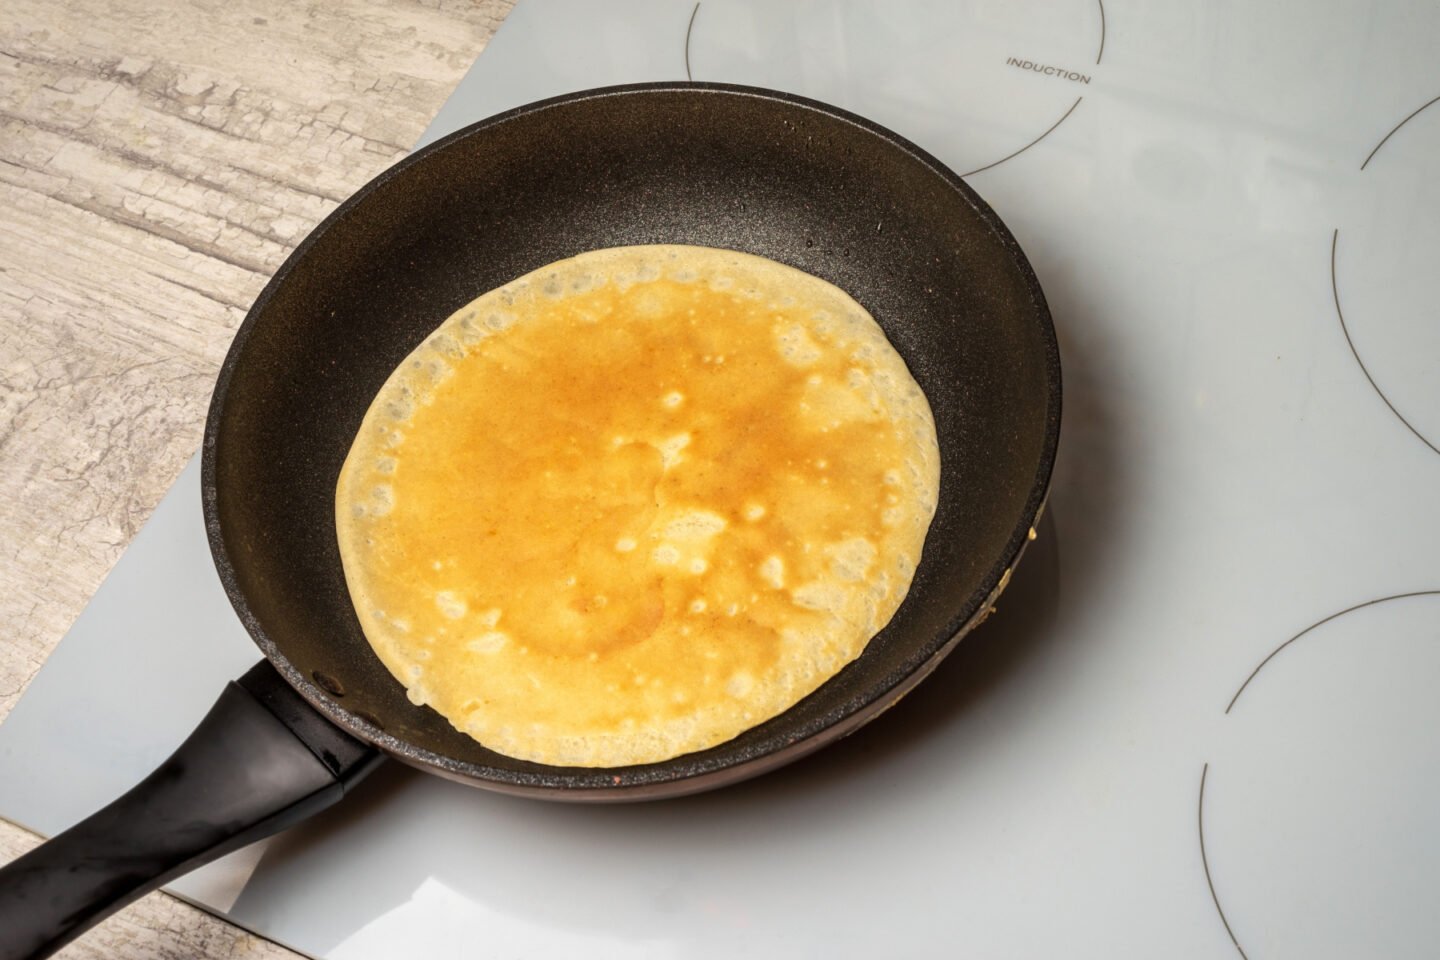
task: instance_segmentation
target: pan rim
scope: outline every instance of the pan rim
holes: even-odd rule
[[[484,788],[565,800],[642,799],[693,792],[762,773],[848,734],[892,705],[927,674],[986,613],[1017,564],[1044,507],[1058,449],[1062,390],[1059,345],[1049,308],[1031,264],[1012,233],[995,212],[959,175],[914,143],[880,124],[822,101],[771,89],[737,84],[663,81],[590,88],[525,104],[472,123],[413,152],[364,184],[326,216],[285,259],[255,300],[235,334],[220,369],[206,417],[201,466],[202,501],[207,536],[216,570],[233,608],[257,647],[296,691],[331,722],[360,739],[415,766]],[[485,130],[530,115],[591,100],[647,94],[690,94],[736,96],[783,103],[855,126],[911,158],[961,196],[1003,248],[1028,293],[1042,346],[1047,390],[1045,424],[1040,456],[1019,521],[977,588],[941,631],[903,660],[901,665],[859,693],[797,728],[774,733],[737,756],[710,756],[717,748],[659,763],[617,768],[553,767],[534,772],[462,761],[399,738],[345,710],[287,658],[249,606],[224,539],[218,510],[217,441],[231,382],[248,341],[274,295],[319,240],[381,186],[427,158]]]

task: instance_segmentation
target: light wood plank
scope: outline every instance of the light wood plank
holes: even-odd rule
[[[234,329],[270,274],[314,224],[361,184],[404,155],[508,12],[513,1],[441,2],[227,0],[158,4],[136,0],[8,0],[0,9],[0,489],[0,716],[2,720],[198,445],[213,378]],[[294,955],[164,895],[147,897],[61,953],[71,958],[290,957]],[[8,860],[37,842],[30,834],[0,821],[0,859]]]

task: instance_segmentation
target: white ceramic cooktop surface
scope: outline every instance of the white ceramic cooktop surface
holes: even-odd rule
[[[1038,271],[1060,334],[1066,379],[1061,457],[1042,534],[994,617],[909,699],[858,735],[792,768],[722,792],[662,804],[582,809],[495,796],[391,766],[321,819],[181,880],[174,890],[262,934],[321,957],[878,957],[1429,958],[1440,940],[1440,697],[1440,206],[1440,76],[1434,56],[1440,9],[1430,3],[1200,3],[1079,0],[907,3],[523,0],[423,138],[537,98],[607,83],[685,78],[752,83],[806,94],[864,114],[914,140],[967,177],[1014,231]],[[192,463],[0,730],[0,814],[48,833],[61,829],[129,786],[179,742],[228,680],[257,658],[211,571]]]

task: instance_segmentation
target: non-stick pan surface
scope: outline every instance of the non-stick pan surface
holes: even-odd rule
[[[224,363],[207,423],[203,464],[206,522],[221,578],[246,627],[283,676],[332,722],[412,764],[485,787],[569,799],[632,799],[693,791],[761,772],[836,738],[882,710],[928,672],[964,631],[982,618],[1023,548],[1044,500],[1058,437],[1061,377],[1055,336],[1039,284],[1010,232],[966,184],[919,148],[868,121],[817,102],[758,89],[706,84],[647,84],[586,92],[527,106],[466,128],[399,163],[348,200],[299,247],[256,301]],[[851,665],[794,708],[725,744],[671,761],[619,769],[557,768],[510,759],[481,747],[428,708],[414,706],[369,648],[350,605],[332,523],[336,477],[363,415],[386,376],[444,317],[483,292],[554,260],[597,248],[646,243],[690,243],[741,250],[792,265],[840,286],[874,314],[922,387],[934,412],[943,460],[939,504],[911,592],[892,621]]]

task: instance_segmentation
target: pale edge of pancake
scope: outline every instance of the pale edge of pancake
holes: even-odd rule
[[[483,340],[509,328],[529,304],[614,282],[622,287],[661,279],[708,283],[712,289],[792,306],[790,290],[800,289],[832,326],[831,338],[847,336],[856,343],[851,355],[873,367],[871,380],[890,419],[912,432],[911,455],[899,473],[899,511],[876,555],[885,565],[866,591],[848,590],[837,581],[801,604],[830,608],[844,628],[809,636],[792,632],[783,637],[779,663],[745,693],[652,728],[580,735],[531,724],[523,730],[510,723],[503,732],[475,716],[451,725],[501,754],[546,764],[607,767],[656,762],[722,743],[791,707],[856,658],[893,616],[909,589],[938,500],[939,454],[931,408],[902,360],[868,312],[842,290],[809,274],[760,257],[727,250],[689,246],[651,245],[596,250],[550,264],[490,291],[453,313],[400,364],[377,393],[342,469],[337,486],[337,537],[346,580],[362,629],[377,655],[418,705],[433,701],[422,662],[411,654],[406,638],[370,600],[360,557],[370,526],[390,510],[387,478],[397,466],[390,450],[403,441],[404,424],[460,359]]]

